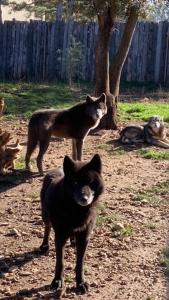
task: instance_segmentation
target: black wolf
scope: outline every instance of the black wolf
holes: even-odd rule
[[[56,260],[56,264],[55,275],[51,285],[51,287],[57,290],[63,287],[64,255],[64,250],[66,242],[70,237],[74,236],[75,238],[77,252],[76,265],[76,279],[77,291],[82,294],[87,292],[88,286],[84,279],[84,264],[85,254],[91,233],[95,223],[96,215],[96,208],[99,197],[103,192],[104,188],[104,185],[101,173],[101,169],[102,169],[100,156],[97,153],[88,163],[80,162],[75,162],[66,155],[64,159],[63,168],[64,173],[60,173],[58,170],[52,171],[45,176],[41,192],[42,217],[45,225],[45,229],[43,241],[40,249],[42,253],[46,253],[49,248],[49,243],[48,243],[51,225],[55,232]]]
[[[28,137],[26,157],[25,156],[26,169],[30,170],[30,157],[39,142],[39,153],[37,157],[37,166],[40,174],[43,174],[42,161],[45,153],[49,145],[50,139],[52,135],[59,137],[69,138],[72,139],[72,158],[75,160],[81,160],[82,156],[82,149],[84,140],[90,130],[97,127],[102,117],[107,113],[106,98],[104,93],[98,98],[92,98],[91,96],[87,96],[86,101],[82,103],[76,105],[70,108],[71,109],[61,110],[49,109],[36,111],[32,116],[29,123],[28,128]]]

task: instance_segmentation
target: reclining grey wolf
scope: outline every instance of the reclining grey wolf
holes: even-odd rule
[[[43,170],[42,163],[43,157],[49,145],[50,139],[52,135],[59,137],[69,138],[72,139],[72,158],[75,160],[81,160],[82,156],[82,149],[85,138],[91,129],[93,129],[97,127],[101,119],[107,112],[106,100],[106,96],[104,93],[98,98],[94,98],[90,96],[87,96],[86,101],[78,104],[68,109],[63,110],[49,109],[36,111],[31,117],[28,127],[28,135],[27,150],[25,159],[26,169],[30,170],[30,158],[32,154],[38,143],[39,143],[39,153],[37,157],[37,166],[40,174],[43,174]]]
[[[121,131],[120,136],[120,140],[123,144],[144,143],[144,142],[153,145],[169,149],[169,140],[167,140],[163,119],[159,116],[152,116],[144,126],[135,125],[131,125],[127,126]]]
[[[52,226],[55,232],[56,264],[55,275],[50,288],[63,290],[64,255],[64,250],[66,242],[70,237],[74,236],[76,244],[76,278],[77,292],[83,294],[87,292],[88,286],[84,279],[84,264],[85,254],[92,230],[94,226],[96,217],[96,207],[100,196],[104,190],[104,185],[102,177],[102,168],[100,156],[97,154],[88,162],[75,162],[67,156],[65,156],[63,164],[63,173],[57,169],[48,173],[44,179],[41,194],[42,217],[45,227],[44,236],[40,251],[45,254],[49,249],[49,237],[51,226]]]

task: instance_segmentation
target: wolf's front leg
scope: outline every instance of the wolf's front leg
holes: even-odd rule
[[[46,134],[45,138],[40,140],[39,143],[39,152],[37,158],[37,167],[39,171],[40,175],[43,175],[43,168],[42,164],[43,160],[43,157],[48,148],[50,140],[50,136]]]
[[[40,249],[41,254],[48,254],[49,248],[49,237],[51,229],[51,225],[50,222],[49,223],[45,223],[44,234],[43,241],[39,249]]]
[[[84,294],[88,292],[88,284],[85,282],[84,277],[84,265],[85,255],[88,243],[88,232],[86,231],[84,232],[78,232],[76,235],[76,245],[77,249],[76,268],[76,279],[77,293],[80,294]]]
[[[153,145],[167,149],[169,149],[169,141],[165,140],[167,141],[160,140],[157,140],[153,139],[152,141],[152,145]]]
[[[77,158],[77,150],[76,143],[76,139],[72,139],[72,156],[73,160],[75,160],[76,162]]]
[[[83,142],[85,140],[81,139],[76,139],[76,146],[77,156],[77,160],[81,161],[82,160],[82,156]]]
[[[56,290],[61,289],[63,289],[64,277],[64,250],[67,238],[65,237],[59,236],[55,234],[55,239],[56,257],[56,263],[55,276],[51,284],[51,288]]]

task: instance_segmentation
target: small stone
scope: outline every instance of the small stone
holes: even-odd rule
[[[44,236],[45,235],[41,232],[37,233],[37,235],[38,238],[43,238]]]
[[[132,203],[132,205],[138,207],[136,206],[141,206],[141,201],[135,201],[135,199]]]
[[[125,280],[123,280],[119,283],[122,285],[126,285],[127,283],[127,281]]]
[[[54,292],[52,291],[41,291],[37,293],[38,296],[46,298],[51,299],[52,299],[51,296],[52,296]],[[50,298],[48,298],[49,295]],[[45,296],[46,296],[47,297],[45,297]]]
[[[13,272],[17,270],[18,269],[17,266],[13,266],[9,268],[8,272],[12,273]]]
[[[0,226],[8,226],[10,224],[6,222],[2,222],[4,223],[0,223]]]
[[[30,235],[26,232],[22,232],[22,236],[27,236]]]
[[[39,271],[39,269],[37,268],[32,268],[32,272],[34,273],[38,273]]]
[[[10,208],[8,208],[7,211],[7,213],[12,214],[13,214],[13,210]]]
[[[3,291],[6,296],[12,296],[13,292],[12,294],[10,287],[6,287]]]
[[[9,236],[15,236],[20,237],[21,235],[16,228],[11,229],[6,235]]]
[[[149,203],[147,199],[142,199],[141,202],[143,204],[148,204]]]
[[[120,231],[124,229],[124,225],[121,223],[117,223],[113,225],[115,226],[112,227],[112,231]]]
[[[93,287],[98,288],[99,286],[97,282],[95,280],[93,283],[92,282],[90,286]]]
[[[19,275],[27,277],[25,276],[28,276],[32,275],[32,272],[27,271],[23,271],[19,273]]]
[[[37,235],[39,238],[43,238],[43,233],[40,231],[36,229],[34,229],[33,228],[32,233]]]
[[[23,263],[21,262],[25,261],[25,257],[23,256],[19,256],[21,257],[17,257],[17,262],[19,263]]]

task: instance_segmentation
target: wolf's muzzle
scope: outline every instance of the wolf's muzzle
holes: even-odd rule
[[[76,203],[82,206],[86,206],[91,204],[94,198],[94,191],[88,186],[83,186],[78,192],[76,191],[75,195],[75,199]]]

